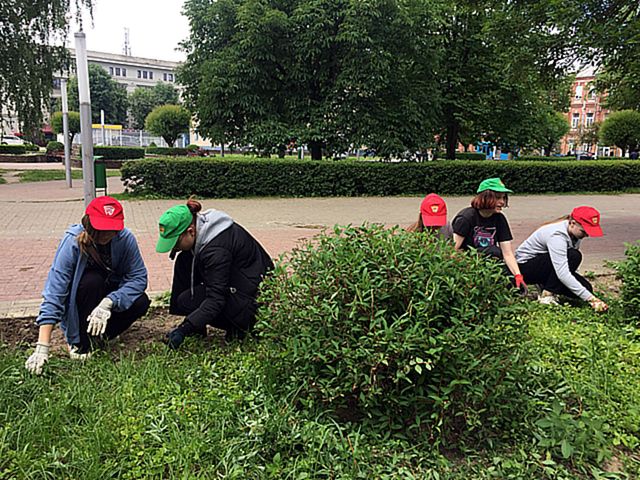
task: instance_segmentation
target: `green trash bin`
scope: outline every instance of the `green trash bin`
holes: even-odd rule
[[[107,185],[106,164],[102,160],[103,156],[94,156],[94,179],[96,194],[98,193],[98,190],[102,190],[104,195],[107,195]]]

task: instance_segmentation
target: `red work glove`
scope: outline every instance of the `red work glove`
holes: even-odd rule
[[[528,293],[528,288],[525,282],[524,281],[523,276],[522,274],[518,274],[514,276],[515,280],[515,285],[517,289],[519,289],[521,294],[523,295],[527,295]]]

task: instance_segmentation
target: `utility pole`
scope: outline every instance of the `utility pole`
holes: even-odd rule
[[[69,133],[68,103],[67,96],[67,79],[62,77],[61,82],[62,110],[63,116],[64,155],[65,163],[65,175],[67,187],[72,189],[72,180],[70,158],[71,143]]]
[[[76,50],[75,54],[76,58],[76,67],[78,82],[81,131],[82,158],[84,189],[84,198],[85,208],[95,197],[94,161],[93,158],[93,138],[91,108],[88,69],[86,46],[86,38],[84,32],[81,31],[74,34]]]

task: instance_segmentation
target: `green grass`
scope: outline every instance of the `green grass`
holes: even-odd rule
[[[24,170],[19,175],[21,183],[32,182],[36,182],[56,180],[65,180],[65,170]],[[116,169],[107,169],[107,177],[120,177],[120,170]],[[82,179],[82,169],[72,169],[72,179]]]
[[[621,323],[617,312],[601,317],[584,308],[532,308],[529,317],[532,357],[531,368],[540,383],[540,390],[531,394],[539,415],[553,424],[544,431],[558,444],[544,447],[531,431],[507,432],[488,447],[452,446],[440,453],[431,446],[397,438],[382,438],[353,423],[338,424],[320,410],[305,410],[278,394],[278,385],[271,385],[261,362],[263,345],[205,346],[197,340],[189,340],[179,353],[167,351],[163,345],[155,344],[148,351],[114,358],[102,352],[83,365],[62,357],[52,358],[43,377],[28,375],[23,366],[27,352],[0,347],[0,478],[158,478],[293,479],[304,478],[457,479],[533,478],[540,479],[637,478],[640,473],[639,453],[640,397],[640,329]],[[618,459],[626,474],[603,473],[592,460],[577,454],[599,447],[589,426],[602,419],[603,448]],[[549,397],[557,398],[571,415],[554,417]],[[563,461],[560,445],[564,439],[577,452]],[[555,392],[545,391],[556,382],[562,386]],[[524,427],[529,419],[518,419]]]

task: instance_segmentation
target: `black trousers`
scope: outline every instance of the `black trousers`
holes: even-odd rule
[[[218,315],[207,320],[205,325],[183,325],[184,335],[206,334],[206,325],[227,331],[227,337],[244,337],[249,330],[253,327],[258,306],[255,297],[230,288],[226,295],[224,308]],[[193,295],[191,289],[191,272],[193,256],[190,251],[184,251],[179,253],[175,260],[169,312],[173,314],[187,316],[198,308],[206,298],[206,288],[203,280],[198,271],[194,272],[194,284]]]
[[[539,255],[524,263],[519,263],[519,267],[525,282],[531,285],[536,284],[540,285],[543,289],[553,293],[570,297],[577,298],[575,294],[570,291],[558,278],[548,253]],[[582,259],[582,255],[580,251],[576,249],[570,248],[567,253],[569,270],[576,280],[591,292],[593,292],[593,288],[589,281],[576,272],[581,263]]]
[[[86,270],[80,280],[76,298],[79,317],[80,335],[80,347],[84,349],[90,349],[90,340],[87,333],[88,323],[88,316],[107,294],[117,289],[117,285],[110,284],[105,274],[97,270]],[[104,337],[108,339],[114,338],[130,327],[134,321],[145,315],[151,303],[147,295],[144,293],[137,298],[129,309],[119,312],[113,311],[108,321]]]

